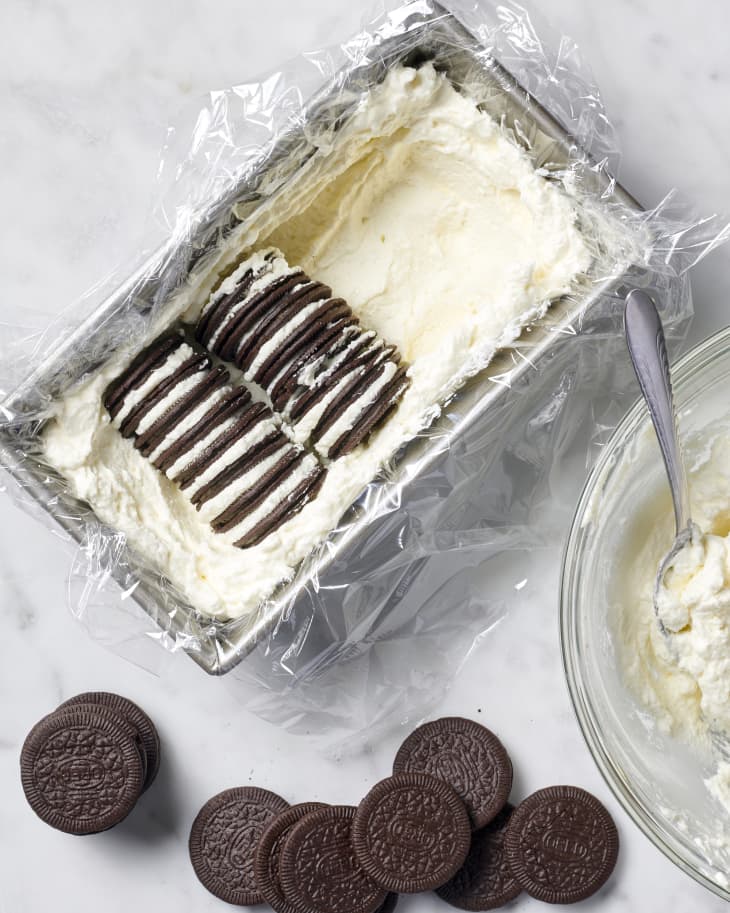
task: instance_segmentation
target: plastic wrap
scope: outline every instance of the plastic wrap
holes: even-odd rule
[[[502,617],[531,572],[530,552],[555,546],[566,530],[580,481],[635,393],[622,339],[622,291],[631,284],[657,288],[671,345],[681,342],[692,313],[688,269],[729,234],[719,218],[697,219],[670,195],[655,211],[644,212],[614,183],[619,164],[616,139],[591,76],[571,39],[538,32],[524,6],[487,0],[415,1],[373,14],[360,33],[341,46],[307,54],[256,81],[209,94],[189,122],[170,130],[159,173],[161,219],[170,238],[161,249],[141,255],[137,266],[89,295],[40,334],[26,334],[21,324],[5,327],[6,365],[0,446],[11,495],[47,524],[61,524],[74,551],[69,583],[70,609],[95,637],[146,668],[158,668],[165,654],[185,650],[210,672],[224,673],[252,710],[294,731],[319,732],[336,741],[420,715],[445,689],[472,648]],[[43,457],[43,430],[64,392],[92,376],[123,345],[138,346],[186,309],[224,252],[243,246],[248,223],[297,176],[322,166],[359,99],[400,60],[416,66],[432,57],[463,93],[476,97],[551,180],[561,182],[576,202],[595,260],[589,277],[456,393],[417,438],[399,451],[284,586],[249,615],[232,621],[211,620],[197,613],[161,572],[73,495]]]

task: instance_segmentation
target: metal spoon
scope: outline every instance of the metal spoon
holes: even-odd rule
[[[657,611],[657,597],[667,570],[679,552],[694,538],[702,534],[691,519],[688,483],[678,435],[665,337],[661,320],[654,302],[646,292],[635,288],[627,295],[625,303],[625,333],[630,356],[657,435],[670,486],[675,516],[675,540],[660,564],[654,587],[654,608],[663,635],[670,636]]]
[[[662,323],[654,302],[646,292],[635,288],[627,295],[625,305],[625,334],[631,359],[658,438],[671,490],[675,516],[676,535],[671,548],[660,564],[653,595],[654,608],[661,631],[670,643],[671,637],[657,611],[657,595],[669,567],[678,553],[694,538],[702,536],[701,529],[691,520],[688,483],[678,436],[667,351]],[[730,735],[718,730],[709,722],[708,727],[714,751],[725,761],[730,761]]]

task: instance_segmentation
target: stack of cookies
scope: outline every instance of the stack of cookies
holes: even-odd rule
[[[239,265],[208,300],[197,325],[196,337],[203,346],[242,371],[246,380],[258,384],[266,392],[275,409],[291,425],[297,440],[314,448],[324,458],[335,459],[354,450],[394,410],[409,381],[396,348],[385,343],[374,331],[362,328],[344,299],[333,297],[331,288],[309,278],[299,267],[290,267],[278,249],[257,252]]]
[[[240,385],[232,385],[227,370],[212,365],[211,356],[195,351],[180,334],[168,334],[153,341],[105,391],[103,401],[113,423],[124,437],[132,438],[135,448],[172,481],[177,484],[215,531],[226,535],[235,547],[252,547],[294,515],[317,494],[326,473],[316,458],[287,436],[269,407],[252,399],[250,392]]]
[[[131,701],[118,695],[104,692],[88,692],[70,699],[34,726],[23,744],[20,762],[22,786],[29,804],[40,818],[52,827],[69,834],[86,835],[107,830],[119,823],[131,812],[142,793],[147,790],[157,775],[160,761],[160,745],[156,728],[144,711]]]
[[[448,903],[462,910],[485,911],[499,907],[524,892],[549,903],[573,903],[589,897],[603,885],[615,866],[619,840],[611,816],[596,798],[576,787],[557,786],[535,792],[515,808],[507,802],[512,785],[512,763],[501,741],[485,727],[464,718],[443,718],[417,728],[398,750],[391,776],[377,783],[356,807],[309,802],[291,806],[276,793],[250,786],[226,790],[209,800],[193,822],[189,843],[190,858],[198,878],[212,893],[231,904],[252,905],[267,901],[276,913],[385,913],[394,909],[399,895],[433,890]]]
[[[240,549],[256,545],[300,511],[318,492],[324,482],[326,462],[354,451],[395,409],[409,382],[395,347],[387,345],[375,332],[362,328],[346,303],[321,283],[309,279],[300,268],[290,268],[279,251],[269,250],[253,254],[224,280],[203,309],[194,334],[204,351],[187,342],[182,333],[171,332],[156,339],[106,388],[102,399],[115,427],[162,473],[179,486],[211,527]],[[213,363],[212,354],[232,363],[261,394],[256,402],[245,385],[232,383],[228,370]]]

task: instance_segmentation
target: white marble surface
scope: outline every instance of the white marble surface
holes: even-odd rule
[[[388,769],[398,735],[347,761],[323,761],[312,745],[261,722],[241,708],[220,680],[208,679],[183,655],[170,661],[157,679],[93,642],[65,609],[68,556],[58,539],[3,499],[0,512],[0,913],[170,911],[220,911],[224,907],[198,885],[186,860],[186,836],[195,810],[219,788],[253,782],[295,799],[353,802]],[[129,0],[124,4],[78,0],[4,0],[0,8],[0,198],[3,202],[0,322],[16,322],[18,301],[37,315],[53,315],[133,252],[154,194],[153,179],[165,125],[195,94],[247,78],[298,52],[350,34],[362,16],[360,4],[338,4],[330,0],[218,1],[215,5],[198,0]],[[705,213],[730,204],[730,172],[725,164],[730,143],[726,0],[671,4],[657,0],[546,0],[540,5],[556,26],[575,37],[592,63],[623,143],[623,182],[648,205],[676,185]],[[517,760],[517,794],[555,782],[574,782],[592,790],[605,801],[618,820],[623,849],[615,878],[585,909],[640,913],[719,912],[725,905],[685,876],[648,843],[619,808],[591,762],[570,708],[559,658],[556,620],[556,553],[531,564],[528,583],[505,620],[470,659],[436,713],[457,713],[483,719],[501,735]],[[158,723],[166,749],[159,781],[126,824],[107,834],[81,840],[68,838],[41,825],[24,803],[17,772],[18,749],[30,725],[65,697],[90,687],[117,690],[141,702]],[[699,339],[726,323],[730,252],[726,247],[701,264],[694,277],[697,313],[692,338]],[[403,911],[447,909],[431,898],[404,900]],[[538,910],[539,904],[523,897],[511,909]]]

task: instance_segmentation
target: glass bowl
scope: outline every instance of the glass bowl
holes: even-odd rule
[[[631,409],[608,442],[581,495],[565,550],[562,573],[560,620],[562,654],[570,694],[585,740],[606,781],[629,815],[660,850],[692,877],[725,899],[730,901],[730,815],[710,794],[703,781],[714,773],[714,761],[667,734],[624,683],[616,624],[619,601],[627,596],[621,589],[633,545],[657,515],[666,517],[666,544],[668,549],[673,531],[670,500],[661,458],[644,403],[640,400]],[[691,350],[672,370],[681,437],[691,460],[718,427],[730,429],[730,327]]]

